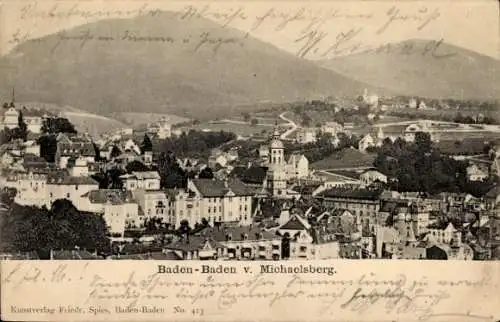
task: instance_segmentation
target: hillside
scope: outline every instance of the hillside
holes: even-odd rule
[[[402,43],[390,44],[388,49],[377,52],[365,52],[318,62],[319,65],[362,82],[383,87],[403,95],[412,95],[433,98],[478,99],[500,99],[500,61],[454,45],[443,43],[438,46],[435,51],[425,53],[426,48],[430,48],[435,43],[424,40],[410,40]],[[413,46],[410,52],[405,54],[404,52],[409,43]],[[436,58],[432,55],[439,56],[454,54],[443,58]]]
[[[1,60],[0,65],[7,66],[5,77],[0,80],[1,94],[6,95],[14,85],[20,99],[52,102],[61,105],[72,105],[80,109],[105,115],[114,112],[153,112],[200,118],[226,115],[237,106],[246,104],[246,109],[253,109],[252,104],[264,101],[290,101],[316,98],[323,95],[359,95],[366,86],[323,68],[312,62],[300,59],[271,45],[245,35],[241,31],[222,26],[202,18],[182,20],[173,13],[164,12],[155,16],[144,16],[128,19],[105,20],[77,27],[59,34],[55,34],[21,44]]]
[[[79,132],[86,132],[92,135],[96,135],[107,132],[113,131],[113,130],[126,127],[125,124],[115,119],[82,111],[70,106],[60,106],[53,104],[34,102],[21,102],[16,104],[20,106],[24,106],[30,109],[34,109],[45,110],[62,116],[66,118],[75,125],[76,130]]]

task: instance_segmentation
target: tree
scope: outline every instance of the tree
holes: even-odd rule
[[[140,147],[141,151],[142,155],[143,154],[146,152],[151,152],[153,147],[152,143],[148,135],[146,134],[145,134],[142,142]]]
[[[135,172],[139,172],[150,171],[150,168],[146,166],[146,165],[139,161],[133,161],[129,163],[128,163],[125,168],[128,173]]]
[[[201,178],[208,179],[213,179],[214,177],[214,175],[212,169],[208,167],[205,167],[199,174],[198,176],[201,180]]]
[[[259,123],[258,119],[254,118],[252,120],[251,118],[250,124],[253,126],[255,126],[259,124]]]
[[[18,122],[19,136],[21,137],[18,137],[24,140],[22,141],[26,141],[28,132],[26,122],[25,124],[24,119],[22,111],[19,111]]]
[[[419,151],[420,154],[426,153],[430,152],[432,145],[430,134],[425,132],[418,132],[416,133],[415,134],[415,142],[416,146]]]
[[[43,135],[37,140],[40,147],[40,156],[44,158],[46,161],[51,163],[55,162],[55,156],[57,152],[57,139],[55,135]]]
[[[115,144],[112,148],[110,155],[110,159],[113,159],[119,156],[121,153],[120,149],[119,149]]]
[[[67,118],[57,117],[55,118],[48,118],[43,121],[42,128],[42,133],[51,134],[65,133],[72,134],[76,134],[77,132],[74,126]]]
[[[1,227],[2,242],[8,245],[9,250],[18,252],[37,251],[42,258],[47,258],[50,250],[59,249],[71,250],[77,247],[97,252],[106,253],[110,251],[110,241],[107,236],[108,233],[106,223],[101,215],[80,212],[67,200],[55,200],[50,209],[18,205],[14,204],[8,216],[0,223]]]
[[[282,238],[281,257],[282,259],[286,259],[290,258],[290,235],[287,231]]]
[[[100,150],[96,143],[94,142],[92,142],[93,148],[94,148],[95,156],[95,161],[100,161],[101,159],[100,154]]]
[[[188,220],[184,219],[185,220],[181,220],[179,229],[178,230],[179,234],[184,235],[189,235],[189,234],[191,231],[192,230],[189,224]]]
[[[3,187],[0,192],[0,202],[3,204],[8,206],[9,208],[14,202],[15,197],[17,194],[17,188]]]

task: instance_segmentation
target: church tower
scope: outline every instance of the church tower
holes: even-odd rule
[[[284,153],[284,146],[280,138],[280,134],[276,123],[276,125],[269,145],[269,166],[267,174],[267,188],[271,191],[273,196],[286,197],[286,165]]]

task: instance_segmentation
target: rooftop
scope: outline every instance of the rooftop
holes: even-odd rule
[[[346,198],[350,199],[369,200],[379,200],[382,192],[382,190],[378,189],[353,189],[337,188],[333,188],[325,191],[319,194],[320,197],[333,198]]]
[[[227,180],[228,181],[209,179],[192,179],[193,184],[204,197],[220,197],[225,195],[231,190],[235,195],[240,196],[253,196],[258,192],[255,188],[247,186],[241,181],[237,179]]]
[[[91,203],[99,204],[110,203],[114,205],[118,205],[130,202],[132,202],[133,198],[131,191],[122,190],[118,189],[100,189],[96,190],[92,190],[81,196],[84,197],[88,197]]]

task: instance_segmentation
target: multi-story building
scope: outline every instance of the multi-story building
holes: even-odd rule
[[[360,216],[363,229],[363,236],[373,233],[374,226],[377,222],[377,217],[380,206],[380,196],[383,190],[377,189],[354,189],[332,188],[318,194],[315,198],[322,203],[323,206],[327,208],[339,208],[349,210],[356,216]]]
[[[178,259],[185,260],[210,260],[223,258],[227,256],[227,249],[220,243],[210,238],[202,236],[184,235],[178,240],[174,241],[166,246],[165,247],[165,252],[175,254]]]
[[[299,179],[304,178],[309,176],[309,162],[307,158],[302,154],[294,153],[290,155],[288,160],[287,171],[287,180],[294,179]]]
[[[316,143],[317,139],[317,129],[315,128],[298,128],[296,134],[295,141],[300,144]]]
[[[254,226],[246,226],[228,227],[218,226],[216,227],[208,227],[201,231],[198,235],[209,239],[219,243],[225,247],[222,257],[230,259],[253,260],[277,260],[281,258],[281,237],[266,231]]]
[[[18,127],[19,112],[16,110],[15,106],[12,102],[7,109],[4,108],[1,110],[3,115],[2,124],[2,128],[7,127],[5,128],[12,129]]]
[[[287,182],[286,163],[284,153],[284,145],[280,139],[280,135],[277,126],[273,133],[269,146],[268,169],[266,177],[267,188],[271,194],[275,197],[287,197]]]
[[[92,142],[90,138],[83,136],[71,135],[60,133],[57,137],[57,149],[55,157],[55,161],[59,168],[63,169],[67,168],[69,159],[84,158],[89,163],[95,162],[96,152]]]
[[[114,189],[101,189],[97,190],[92,190],[82,195],[77,210],[102,214],[110,233],[122,236],[126,228],[133,227],[139,227],[140,225],[138,204],[134,200],[130,191]]]
[[[144,172],[133,172],[130,174],[123,175],[119,177],[124,182],[124,187],[128,190],[136,190],[140,189],[147,190],[160,190],[160,182],[161,178],[157,171],[146,171]]]
[[[198,179],[188,180],[187,191],[188,189],[187,201],[192,200],[195,204],[199,204],[199,211],[200,215],[206,218],[209,223],[236,223],[242,225],[248,225],[252,223],[252,207],[253,199],[256,193],[256,189],[247,186],[238,180],[228,180]]]
[[[342,131],[344,130],[342,125],[336,122],[327,122],[321,126],[321,132],[324,134],[330,134],[334,137],[338,135],[337,134],[344,132]]]
[[[387,176],[375,170],[368,170],[364,172],[359,176],[359,177],[362,187],[366,187],[376,182],[387,183]]]
[[[27,130],[33,133],[38,134],[42,132],[42,126],[44,117],[44,113],[42,111],[35,109],[25,109],[25,107],[22,111],[23,117],[23,119],[27,126]]]
[[[49,173],[47,177],[47,184],[46,184],[48,196],[46,200],[46,205],[49,207],[56,199],[69,199],[78,210],[81,200],[81,196],[90,191],[98,189],[98,182],[89,177],[75,177],[71,176],[66,172],[59,171]]]
[[[48,175],[46,171],[29,170],[27,173],[19,172],[14,172],[9,175],[7,186],[16,188],[17,192],[15,199],[15,202],[22,205],[27,205],[40,206],[47,205],[47,179]]]

